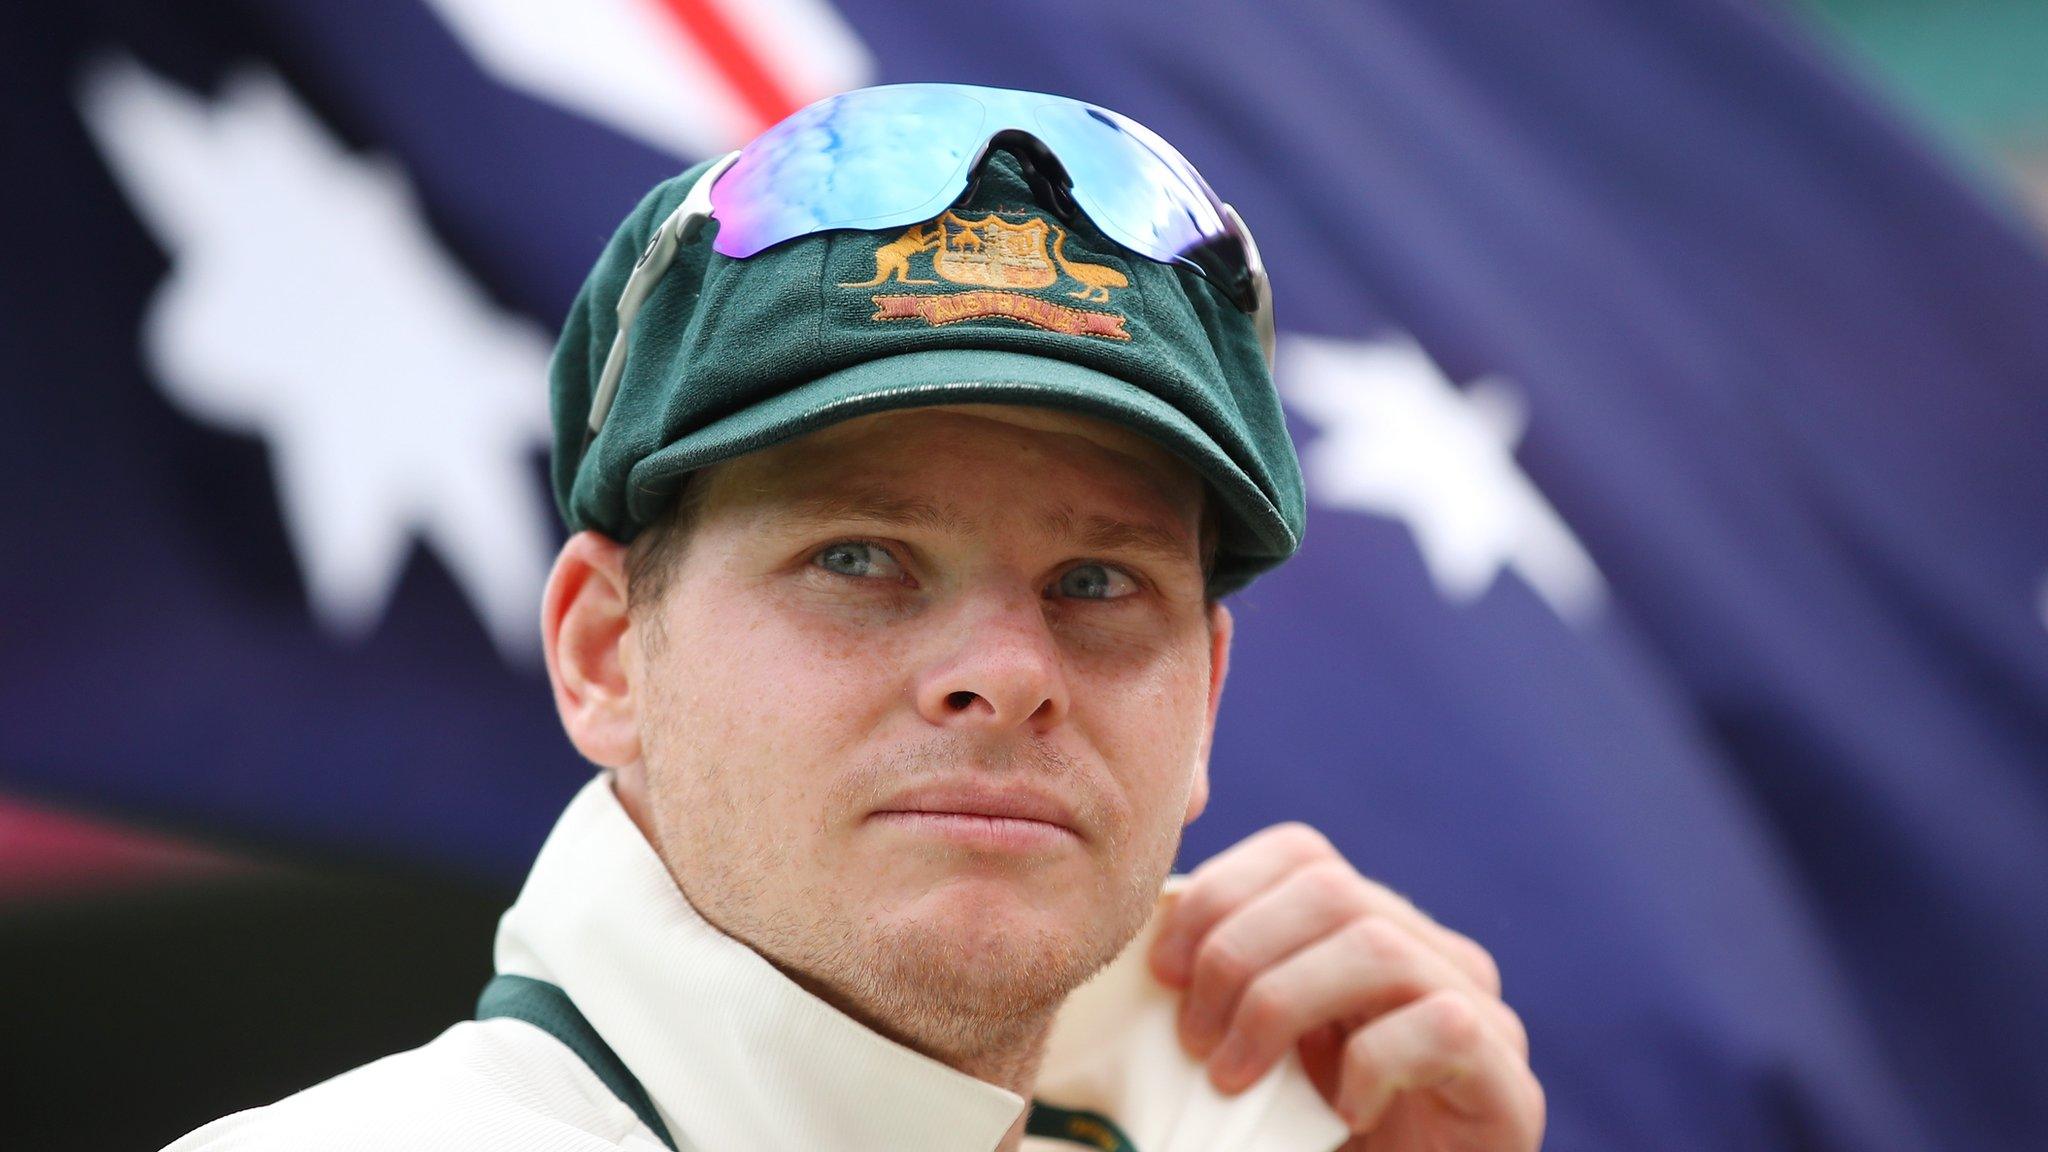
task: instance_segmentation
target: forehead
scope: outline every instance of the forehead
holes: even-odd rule
[[[1193,469],[1148,437],[1103,419],[1059,410],[1006,405],[957,405],[868,414],[727,462],[716,470],[711,495],[721,503],[773,501],[847,490],[851,484],[872,493],[892,491],[946,499],[992,499],[1008,505],[1086,504],[1090,509],[1162,514],[1191,521],[1200,515],[1203,486]]]

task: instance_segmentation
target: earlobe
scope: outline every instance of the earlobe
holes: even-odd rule
[[[1209,793],[1208,767],[1223,687],[1228,672],[1231,644],[1234,633],[1234,619],[1228,609],[1219,602],[1211,604],[1208,609],[1210,649],[1210,678],[1204,732],[1198,750],[1184,823],[1191,824],[1205,809]]]
[[[634,643],[624,570],[624,546],[593,531],[575,534],[561,547],[543,596],[542,623],[544,653],[558,713],[571,742],[589,760],[604,767],[619,768],[637,762],[640,755],[636,694],[631,650]]]

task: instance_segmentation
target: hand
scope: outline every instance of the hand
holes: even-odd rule
[[[1545,1122],[1545,1095],[1529,1067],[1527,1034],[1520,1019],[1500,998],[1500,975],[1492,956],[1475,941],[1438,924],[1397,894],[1357,872],[1321,834],[1303,824],[1281,824],[1255,834],[1196,869],[1167,913],[1149,956],[1154,972],[1166,985],[1184,989],[1179,1025],[1182,1042],[1195,1057],[1206,1061],[1212,1083],[1224,1093],[1246,1089],[1296,1046],[1316,1086],[1356,1135],[1344,1148],[1358,1152],[1526,1152],[1539,1146]]]

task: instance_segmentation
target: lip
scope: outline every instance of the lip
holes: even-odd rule
[[[1053,795],[1026,787],[1003,787],[971,782],[952,782],[917,787],[891,797],[870,814],[870,818],[930,831],[953,834],[976,840],[1019,844],[1052,843],[1069,838],[1081,839],[1071,807]]]

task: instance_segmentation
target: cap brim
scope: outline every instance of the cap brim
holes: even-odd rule
[[[1171,404],[1126,380],[1063,360],[991,349],[937,349],[905,353],[847,367],[776,395],[709,424],[643,458],[629,472],[627,492],[628,508],[634,522],[650,523],[687,473],[859,416],[883,411],[968,403],[1015,404],[1071,411],[1120,423],[1152,438],[1193,466],[1222,501],[1224,531],[1211,589],[1217,594],[1231,591],[1293,552],[1297,542],[1273,502],[1215,439]]]

